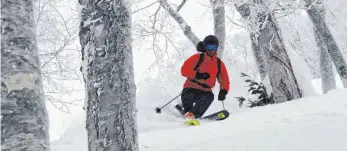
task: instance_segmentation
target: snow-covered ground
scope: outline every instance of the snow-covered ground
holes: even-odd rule
[[[239,151],[243,150],[254,151],[321,151],[347,151],[347,89],[341,89],[332,91],[325,95],[307,97],[289,102],[250,109],[246,108],[231,114],[227,120],[215,122],[202,121],[200,126],[196,127],[188,127],[181,124],[182,122],[172,117],[168,118],[161,114],[154,117],[157,118],[157,122],[152,121],[148,123],[155,127],[161,124],[172,126],[166,129],[153,130],[139,133],[139,145],[141,151],[168,151],[175,150],[186,151],[201,150],[211,151],[215,150],[222,151],[228,151],[232,150]],[[52,151],[87,151],[87,140],[84,125],[84,118],[79,119],[81,120],[76,121],[76,125],[70,128],[60,140],[52,142]]]

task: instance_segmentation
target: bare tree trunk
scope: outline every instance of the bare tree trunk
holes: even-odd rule
[[[270,81],[274,95],[274,99],[276,103],[283,102],[303,97],[293,71],[292,64],[291,66],[290,60],[285,48],[280,30],[276,20],[273,15],[267,10],[261,10],[265,8],[263,0],[254,0],[254,4],[250,5],[248,4],[236,5],[237,10],[242,14],[244,14],[240,16],[247,16],[247,21],[249,22],[249,26],[252,30],[250,32],[251,37],[255,37],[254,41],[258,44],[260,52],[264,54],[266,67],[268,65],[267,71]],[[254,16],[255,18],[251,18]],[[251,14],[256,13],[258,14]]]
[[[264,52],[267,62],[268,66],[272,66],[267,69],[268,73],[273,90],[275,102],[282,102],[300,98],[302,97],[302,94],[293,71],[293,69],[288,55],[285,48],[282,37],[280,34],[280,30],[276,21],[272,14],[268,14],[264,17],[268,20],[263,30],[260,31],[259,40],[260,47]]]
[[[1,80],[1,149],[5,151],[13,150],[18,151],[22,150],[41,151],[50,150],[49,133],[49,122],[44,100],[44,96],[39,58],[37,48],[35,29],[33,10],[33,0],[24,0],[20,1],[6,0],[1,0],[1,7]]]
[[[130,6],[122,0],[114,0],[110,1],[98,0],[80,0],[79,3],[83,6],[80,28],[80,35],[82,50],[82,58],[83,62],[82,71],[84,75],[87,93],[87,113],[86,128],[88,132],[88,145],[89,151],[138,151],[138,145],[136,121],[135,100],[136,87],[134,81],[133,60],[132,56],[131,25],[131,13]]]
[[[225,46],[225,40],[226,36],[225,27],[225,0],[214,0],[212,1],[213,11],[214,27],[214,31],[215,35],[218,39],[219,40],[218,57],[221,58],[223,54]]]
[[[264,80],[267,75],[266,65],[264,56],[264,52],[260,49],[255,33],[251,31],[250,34],[250,38],[252,45],[253,52],[256,62],[257,67],[261,80]],[[246,21],[250,21],[250,9],[248,5],[246,4],[244,4],[239,6],[235,5],[235,6],[237,10],[240,14],[242,18]]]
[[[327,93],[330,90],[336,89],[335,74],[334,76],[333,68],[333,64],[328,52],[327,48],[319,32],[315,27],[314,29],[314,33],[317,45],[319,49],[320,55],[320,69],[321,75],[322,87],[323,93]],[[319,5],[319,12],[325,20],[325,9],[323,4],[321,0],[317,0],[316,3],[317,4]]]
[[[307,6],[308,7],[306,11],[311,19],[315,29],[317,30],[317,34],[321,37],[330,55],[330,57],[334,64],[336,69],[340,76],[344,87],[347,87],[347,66],[342,54],[340,50],[325,21],[324,15],[320,12],[318,4],[316,0],[315,1],[311,0],[305,0],[305,2]]]
[[[333,65],[328,52],[323,43],[322,45],[322,41],[321,37],[317,37],[318,40],[317,45],[319,46],[320,52],[320,69],[321,73],[322,87],[323,93],[326,93],[331,90],[336,89],[336,86],[335,75],[333,71]]]
[[[199,38],[194,34],[191,28],[188,24],[179,13],[175,10],[168,4],[167,0],[159,0],[160,5],[164,8],[167,13],[177,22],[183,31],[185,36],[194,44],[195,47],[200,41]]]
[[[264,54],[260,48],[258,44],[255,39],[256,39],[255,35],[254,34],[250,34],[251,43],[252,43],[253,54],[255,57],[256,63],[258,70],[261,81],[262,81],[266,78],[267,74],[266,63],[265,64]]]

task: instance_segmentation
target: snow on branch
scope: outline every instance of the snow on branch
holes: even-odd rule
[[[156,1],[154,2],[153,2],[144,7],[139,9],[132,12],[132,14],[134,14],[141,11],[146,9],[152,6],[158,2]]]
[[[45,101],[53,104],[59,110],[69,113],[68,105],[77,104],[79,102],[72,100],[63,100],[58,96],[63,95],[69,95],[79,89],[77,85],[66,86],[63,81],[72,81],[79,83],[82,79],[79,70],[80,66],[79,61],[74,59],[80,55],[80,48],[76,43],[78,39],[79,22],[77,17],[78,11],[71,7],[78,2],[73,2],[71,4],[65,4],[50,0],[37,0],[34,4],[34,18],[36,26],[36,32],[38,44],[39,58],[41,62],[41,73],[43,81],[43,85],[45,92]],[[64,16],[67,11],[70,16]]]
[[[177,12],[179,12],[182,7],[183,7],[187,0],[183,0],[179,6],[178,5]]]
[[[197,45],[200,41],[198,37],[192,32],[191,28],[183,18],[180,14],[171,7],[167,2],[167,0],[159,0],[160,5],[164,8],[169,15],[177,22],[183,31],[185,36],[195,45]]]

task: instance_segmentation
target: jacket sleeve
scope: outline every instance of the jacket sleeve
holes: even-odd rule
[[[230,84],[228,72],[224,63],[221,60],[221,72],[219,76],[218,78],[217,76],[217,79],[220,85],[220,89],[225,89],[228,93],[230,89]]]
[[[181,68],[181,72],[182,76],[192,79],[196,78],[195,77],[196,71],[194,70],[193,69],[197,63],[199,58],[199,54],[196,54],[192,56],[185,61]]]

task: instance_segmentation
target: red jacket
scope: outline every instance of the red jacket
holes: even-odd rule
[[[187,79],[184,84],[183,88],[194,88],[199,89],[205,91],[213,91],[210,89],[215,86],[216,80],[217,79],[220,85],[220,89],[224,89],[228,92],[229,92],[230,84],[228,73],[224,63],[221,60],[221,72],[218,77],[216,77],[217,75],[218,70],[217,59],[217,54],[211,57],[209,56],[205,53],[203,53],[204,55],[204,59],[203,61],[197,70],[201,73],[202,73],[206,72],[210,74],[210,78],[206,80],[200,79],[202,80],[199,80],[195,79],[196,70],[193,70],[199,59],[200,55],[198,54],[193,55],[185,61],[182,67],[181,68],[181,72],[182,76],[187,77]],[[194,79],[201,83],[207,84],[210,88],[204,88],[201,86],[189,80],[190,79]]]

